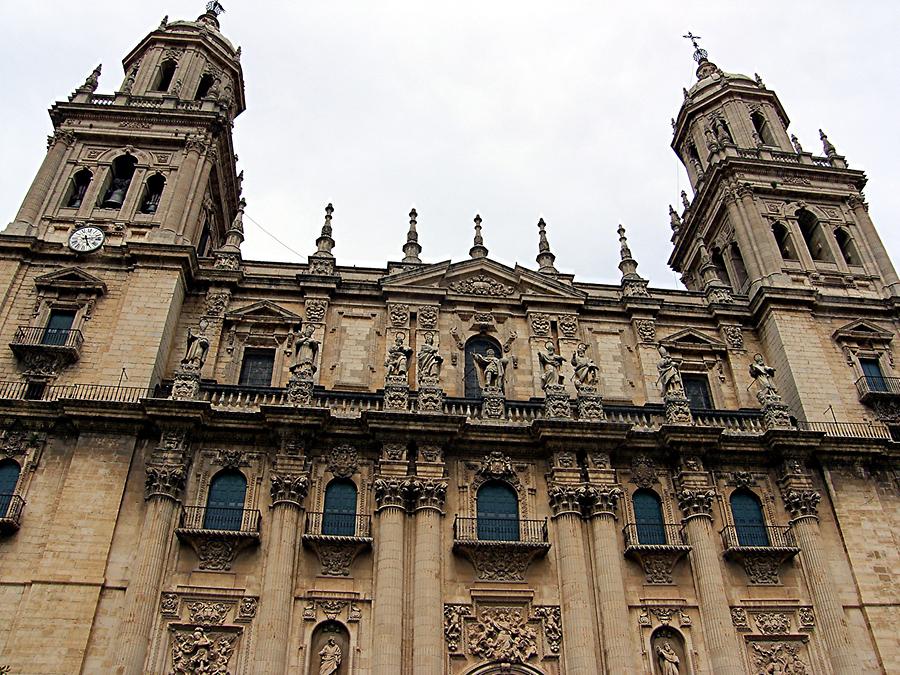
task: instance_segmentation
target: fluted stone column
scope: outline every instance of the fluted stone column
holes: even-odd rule
[[[413,641],[413,672],[417,675],[442,675],[444,656],[443,631],[443,611],[441,587],[441,528],[444,502],[446,497],[447,483],[443,481],[429,481],[415,480],[412,488],[415,501],[415,522],[416,534],[415,545]]]
[[[375,540],[375,567],[376,571],[373,604],[373,638],[372,661],[374,675],[398,675],[401,671],[402,649],[403,561],[403,535],[406,512],[406,497],[409,486],[408,480],[400,478],[377,478],[374,485],[377,508],[376,512],[378,525],[377,536]]]
[[[591,606],[588,567],[585,554],[581,509],[581,502],[586,496],[586,487],[578,485],[559,484],[550,486],[549,493],[552,516],[558,532],[557,541],[562,617],[564,632],[563,646],[565,671],[568,675],[595,675],[600,672],[593,623],[593,611]]]
[[[306,475],[281,470],[271,475],[271,520],[267,545],[267,557],[262,582],[261,595],[256,627],[258,639],[254,672],[269,675],[281,675],[287,671],[288,647],[286,637],[289,633],[293,602],[294,575],[303,506],[303,502],[307,494],[309,482]],[[294,458],[290,464],[300,464]]]
[[[69,148],[75,143],[75,135],[69,131],[58,130],[51,138],[51,142],[44,160],[15,218],[16,223],[25,223],[32,226],[36,225],[40,215],[41,206],[46,198],[54,180]]]
[[[797,544],[801,550],[801,556],[817,617],[818,631],[824,638],[829,659],[835,675],[850,675],[860,672],[858,662],[852,649],[845,614],[838,597],[836,586],[831,574],[827,558],[822,546],[817,511],[821,496],[816,490],[786,489],[783,494],[785,504],[792,517],[791,525]]]
[[[187,473],[187,434],[183,431],[169,431],[163,433],[161,441],[146,469],[146,494],[147,507],[140,535],[141,546],[135,551],[135,565],[125,593],[124,613],[117,644],[121,645],[116,673],[130,675],[143,675],[154,615],[158,610],[162,579],[169,545],[172,540],[179,504]]]
[[[718,675],[741,675],[745,673],[741,649],[731,619],[730,608],[720,564],[720,548],[716,541],[712,518],[712,504],[715,494],[712,489],[682,489],[678,494],[679,505],[684,514],[687,543],[691,546],[690,559],[697,592],[702,621],[703,631],[712,671]]]
[[[187,139],[184,152],[184,158],[178,169],[176,180],[170,200],[170,209],[166,217],[165,228],[178,233],[183,232],[182,221],[186,213],[190,197],[198,181],[196,173],[202,154],[207,151],[209,140],[201,136],[192,136]]]
[[[614,486],[591,486],[590,491],[590,508],[593,550],[595,567],[594,575],[598,605],[600,609],[602,642],[606,657],[606,672],[613,674],[631,675],[639,672],[639,656],[641,651],[637,644],[632,644],[627,602],[625,594],[621,563],[622,552],[618,537],[615,514],[618,502],[622,495],[622,490]]]

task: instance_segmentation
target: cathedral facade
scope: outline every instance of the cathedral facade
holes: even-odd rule
[[[0,337],[0,489],[0,665],[17,674],[577,675],[830,674],[900,673],[899,445],[900,371],[892,345],[900,327],[900,281],[867,211],[864,172],[850,167],[823,132],[821,155],[800,148],[778,96],[758,78],[724,72],[696,48],[697,78],[674,119],[672,148],[686,166],[693,190],[671,214],[672,266],[688,291],[651,289],[619,228],[621,282],[591,285],[557,270],[543,220],[536,228],[537,265],[509,267],[491,259],[477,216],[469,260],[433,264],[422,260],[413,210],[402,259],[379,268],[342,267],[334,252],[340,215],[328,204],[316,249],[304,263],[256,262],[242,258],[244,207],[230,129],[245,106],[241,54],[220,31],[217,2],[209,10],[195,21],[163,21],[124,58],[124,79],[114,94],[98,94],[99,67],[70,98],[54,105],[47,155],[14,221],[0,234]]]

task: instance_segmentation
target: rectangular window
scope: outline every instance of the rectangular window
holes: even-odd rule
[[[860,358],[859,362],[869,390],[880,392],[887,391],[887,385],[881,369],[879,360],[876,358]]]
[[[275,355],[274,350],[264,349],[249,349],[244,352],[243,362],[240,375],[239,384],[244,386],[271,387]]]
[[[49,345],[66,345],[68,338],[77,313],[73,310],[59,310],[55,309],[51,310],[49,318],[41,340],[42,344]]]
[[[713,409],[713,404],[711,394],[707,378],[703,375],[693,374],[683,374],[682,378],[683,380],[685,391],[691,409]]]

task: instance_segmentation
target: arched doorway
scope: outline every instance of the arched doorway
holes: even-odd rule
[[[509,484],[503,481],[495,480],[486,483],[480,487],[476,496],[477,514],[478,539],[482,541],[518,541],[520,537],[519,528],[519,515],[518,494]]]

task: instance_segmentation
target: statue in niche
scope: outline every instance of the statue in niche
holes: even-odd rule
[[[541,377],[542,388],[545,390],[550,386],[563,384],[563,378],[560,371],[565,359],[560,355],[556,353],[554,344],[549,341],[545,343],[546,352],[538,351],[539,362],[543,370]]]
[[[680,370],[675,362],[664,347],[661,344],[658,348],[658,352],[661,358],[657,366],[659,374],[657,383],[661,385],[664,397],[672,395],[684,396],[684,388]]]
[[[760,393],[764,395],[778,395],[777,387],[775,385],[773,379],[776,370],[765,363],[761,354],[757,353],[749,367],[749,374],[753,377],[759,388]]]
[[[387,370],[386,377],[404,377],[408,374],[409,360],[412,354],[412,350],[404,345],[404,335],[397,332],[394,345],[389,348],[388,353],[388,357],[385,362]]]
[[[656,652],[659,664],[661,675],[679,675],[680,669],[680,660],[678,656],[668,640],[664,640],[656,646]]]
[[[508,359],[498,357],[493,348],[488,348],[485,355],[473,354],[473,360],[480,370],[483,385],[485,389],[491,388],[497,389],[501,392],[505,392],[505,383],[506,367],[508,364]]]
[[[417,358],[417,363],[418,367],[417,372],[419,384],[436,384],[440,376],[442,365],[444,359],[440,354],[438,349],[434,344],[434,334],[430,332],[426,334],[424,343],[420,348]]]
[[[586,356],[588,345],[580,343],[572,356],[571,363],[574,369],[574,373],[572,378],[577,390],[584,386],[593,386],[597,385],[599,368],[595,362]]]
[[[191,328],[188,329],[187,346],[185,356],[181,362],[182,369],[195,372],[199,372],[202,368],[204,364],[208,354],[210,346],[210,341],[206,334],[208,327],[208,322],[205,318],[200,320],[198,330]]]
[[[319,653],[320,659],[320,664],[319,675],[332,675],[337,672],[342,661],[342,651],[340,646],[335,642],[334,638],[328,638],[327,642],[323,648]]]
[[[315,326],[311,324],[306,324],[299,335],[295,338],[294,350],[295,359],[290,371],[294,374],[302,378],[312,379],[313,376],[317,369],[315,364],[317,355],[319,350],[320,343],[312,337],[315,330]]]

